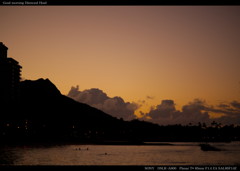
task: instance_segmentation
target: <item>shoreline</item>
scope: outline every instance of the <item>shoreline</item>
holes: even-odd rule
[[[117,145],[136,146],[179,146],[186,145],[183,143],[196,143],[196,145],[198,145],[206,142],[188,141],[184,141],[162,142],[143,142],[135,143],[137,142],[119,141],[107,141],[105,142],[26,142],[12,143],[14,142],[8,143],[0,143],[0,147],[9,146],[41,146],[39,147],[46,146],[53,146],[72,145],[110,145],[108,146]],[[208,143],[227,143],[236,142],[234,141],[228,142],[224,141],[218,141],[214,142],[207,142]],[[175,144],[178,143],[180,144]]]

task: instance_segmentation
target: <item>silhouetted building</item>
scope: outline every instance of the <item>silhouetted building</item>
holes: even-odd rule
[[[21,68],[22,68],[17,61],[11,58],[7,57],[7,53],[8,49],[1,41],[0,44],[0,87],[0,101],[8,102],[14,100],[18,97],[19,90],[19,86],[21,75]]]

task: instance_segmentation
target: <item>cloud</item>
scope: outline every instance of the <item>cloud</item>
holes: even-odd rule
[[[163,118],[167,118],[171,117],[172,113],[176,110],[175,107],[173,100],[163,100],[161,104],[156,107],[156,109],[152,109],[149,113],[148,115],[152,118],[156,119]]]
[[[217,105],[217,108],[212,107],[210,108],[206,108],[207,111],[210,111],[216,113],[220,113],[224,115],[218,118],[215,118],[216,121],[221,123],[228,124],[240,124],[240,103],[236,101],[233,101],[227,104],[223,104]]]
[[[240,113],[239,106],[240,102],[234,101],[228,104],[221,104],[216,107],[210,106],[204,101],[199,99],[196,99],[191,102],[190,102],[182,107],[182,111],[176,110],[174,101],[172,100],[162,100],[161,104],[157,105],[156,107],[151,109],[149,113],[145,114],[143,118],[141,119],[145,120],[162,125],[166,125],[179,124],[186,125],[190,123],[194,124],[198,124],[199,122],[209,124],[213,122],[214,121],[219,122],[223,124],[240,124]],[[211,118],[209,112],[216,113],[214,114],[222,113],[216,118]]]
[[[220,104],[216,107],[223,108],[229,108],[230,106],[226,104]]]
[[[240,102],[234,101],[233,100],[230,104],[235,108],[239,109],[240,111]]]
[[[138,109],[140,106],[136,103],[125,102],[121,97],[117,97],[117,96],[112,98],[110,97],[100,89],[94,88],[82,91],[79,91],[79,86],[75,86],[77,87],[72,87],[67,96],[73,99],[82,103],[85,103],[91,106],[99,109],[113,116],[118,118],[122,118],[125,120],[131,120],[136,118],[135,114],[134,116],[134,111]]]
[[[150,117],[149,121],[160,124],[161,125],[184,124],[182,125],[190,124],[188,123],[196,124],[199,122],[208,122],[210,117],[209,117],[208,113],[202,111],[204,108],[204,102],[197,99],[187,105],[182,106],[182,112],[176,110],[174,101],[172,100],[162,100],[161,104],[159,105],[154,109],[150,110],[150,112],[145,115],[149,118]]]
[[[223,104],[217,105],[217,108],[213,107],[207,107],[206,110],[209,111],[217,113],[221,113],[226,115],[227,116],[231,116],[235,117],[239,115],[240,115],[240,103],[236,101],[233,101],[228,104]]]
[[[215,106],[211,106],[207,104],[204,100],[196,99],[183,106],[181,111],[176,110],[174,100],[169,99],[167,100],[162,100],[160,104],[156,106],[152,106],[148,113],[144,113],[140,110],[140,120],[148,121],[162,125],[168,125],[179,124],[186,125],[190,123],[194,124],[198,124],[200,122],[209,125],[214,121],[224,124],[240,124],[240,102],[236,101],[237,100],[227,103],[222,103]],[[79,91],[79,86],[75,86],[77,87],[72,87],[68,94],[68,96],[80,102],[88,104],[101,110],[113,116],[118,118],[122,118],[125,120],[131,120],[136,118],[134,112],[142,106],[140,105],[146,105],[146,100],[138,101],[138,103],[134,103],[126,102],[120,97],[110,97],[100,89],[94,88],[82,91]],[[214,112],[215,118],[211,117]],[[151,99],[150,96],[147,96],[148,99]]]
[[[150,96],[146,96],[146,99],[150,99],[151,100],[155,98],[156,97]]]

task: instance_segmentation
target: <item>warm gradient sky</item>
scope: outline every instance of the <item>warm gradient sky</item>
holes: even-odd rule
[[[142,107],[137,111],[148,112],[151,106],[159,105],[163,99],[172,99],[179,110],[185,105],[197,98],[205,101],[210,105],[216,105],[229,103],[233,101],[240,102],[240,6],[226,6],[140,6],[86,6],[8,7],[0,6],[0,41],[9,47],[9,56],[19,61],[23,67],[22,76],[27,79],[49,78],[60,90],[63,94],[67,94],[72,86],[79,85],[80,92],[86,89],[97,88],[103,90],[109,97],[120,96],[127,102],[141,103]]]

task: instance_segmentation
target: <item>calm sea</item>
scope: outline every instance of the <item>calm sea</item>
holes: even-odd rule
[[[122,145],[67,145],[45,146],[5,146],[0,148],[0,164],[3,165],[240,165],[240,142],[234,142],[230,143],[213,143],[212,145],[221,149],[221,151],[202,151],[198,145],[200,143],[170,143],[174,145],[151,146],[131,145],[132,146]]]

